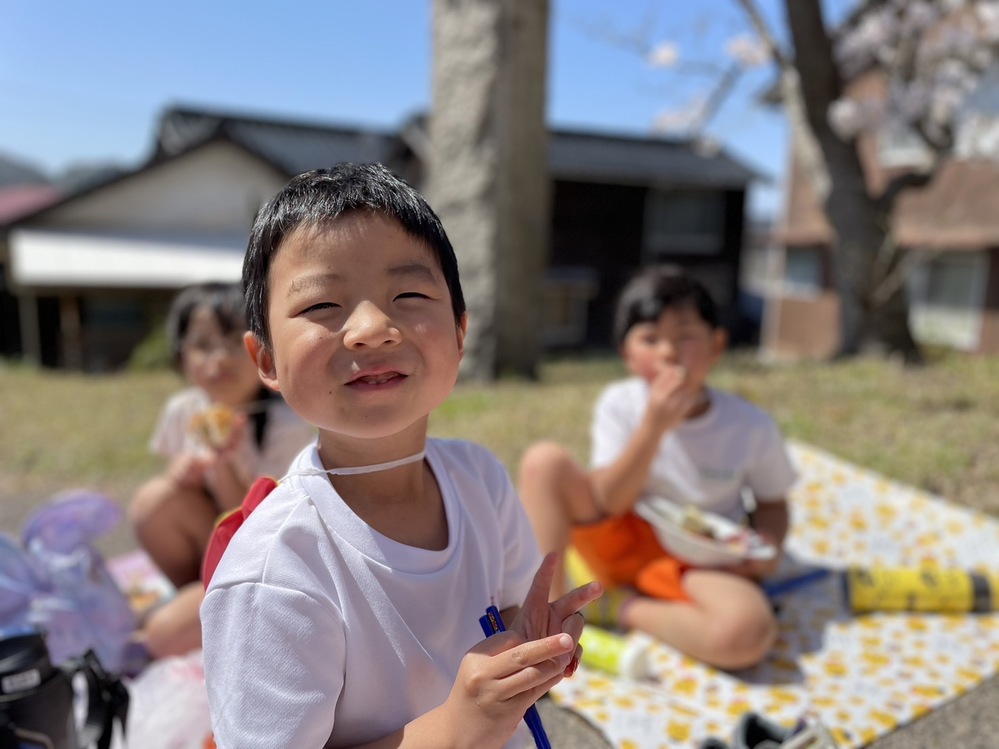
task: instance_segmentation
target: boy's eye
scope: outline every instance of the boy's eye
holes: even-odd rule
[[[690,341],[699,340],[704,337],[703,331],[699,328],[692,327],[680,331],[679,335],[679,339],[685,341]]]
[[[333,303],[325,302],[321,302],[309,306],[303,309],[302,314],[325,309],[331,309],[340,306]]]
[[[412,298],[429,299],[427,295],[420,292],[412,291],[407,292],[403,292],[396,296],[396,299]]]

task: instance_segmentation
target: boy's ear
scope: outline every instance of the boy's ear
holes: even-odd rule
[[[276,392],[280,392],[274,360],[270,349],[251,332],[247,331],[244,335],[244,346],[257,367],[259,377],[265,386]]]
[[[464,350],[464,339],[467,332],[468,317],[468,313],[464,312],[457,324],[457,343],[459,359],[463,358]]]
[[[724,353],[728,344],[728,333],[726,329],[721,327],[717,327],[713,331],[712,337],[715,356],[716,359],[720,358]]]

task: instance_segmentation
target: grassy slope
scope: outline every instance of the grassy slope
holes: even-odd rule
[[[731,355],[715,374],[714,385],[736,391],[771,412],[789,437],[809,442],[896,479],[929,489],[957,502],[999,514],[999,358],[949,357],[913,372],[885,362],[865,360],[833,364],[764,367],[746,355]],[[68,487],[93,486],[123,499],[159,465],[145,447],[155,419],[164,399],[181,385],[171,373],[141,373],[91,377],[0,366],[0,496],[43,496]],[[492,386],[462,384],[430,421],[433,435],[473,438],[493,449],[514,473],[523,447],[538,439],[555,439],[566,444],[584,461],[588,450],[588,424],[592,403],[605,382],[622,374],[616,359],[557,361],[545,365],[541,382],[502,381]]]

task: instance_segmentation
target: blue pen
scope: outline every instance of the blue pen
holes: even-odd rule
[[[534,739],[537,749],[552,749],[536,706],[532,705],[525,714],[524,719],[528,726]],[[491,604],[486,610],[486,614],[478,619],[484,633],[487,638],[499,632],[505,631],[505,627],[500,616],[498,609]]]

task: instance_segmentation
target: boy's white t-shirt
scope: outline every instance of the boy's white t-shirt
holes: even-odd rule
[[[338,747],[367,742],[393,732],[445,701],[453,685],[460,661],[469,648],[484,638],[478,619],[492,603],[500,609],[522,604],[541,558],[530,526],[506,470],[491,453],[473,443],[428,439],[426,456],[440,486],[450,534],[446,549],[435,551],[405,546],[371,529],[339,498],[326,475],[295,475],[297,471],[322,468],[316,447],[307,448],[294,461],[288,475],[246,520],[231,542],[215,572],[201,610],[206,677],[214,731],[219,748]],[[523,731],[508,746],[523,746]]]
[[[787,453],[782,436],[775,422],[766,412],[733,394],[709,388],[710,406],[703,415],[685,421],[662,439],[650,470],[642,497],[662,497],[681,504],[690,504],[740,522],[746,515],[742,489],[748,488],[759,503],[783,499],[796,480],[796,472]],[[612,383],[604,390],[596,403],[591,433],[592,441],[591,463],[594,468],[606,467],[617,459],[636,430],[646,410],[649,394],[648,382],[636,377]]]

